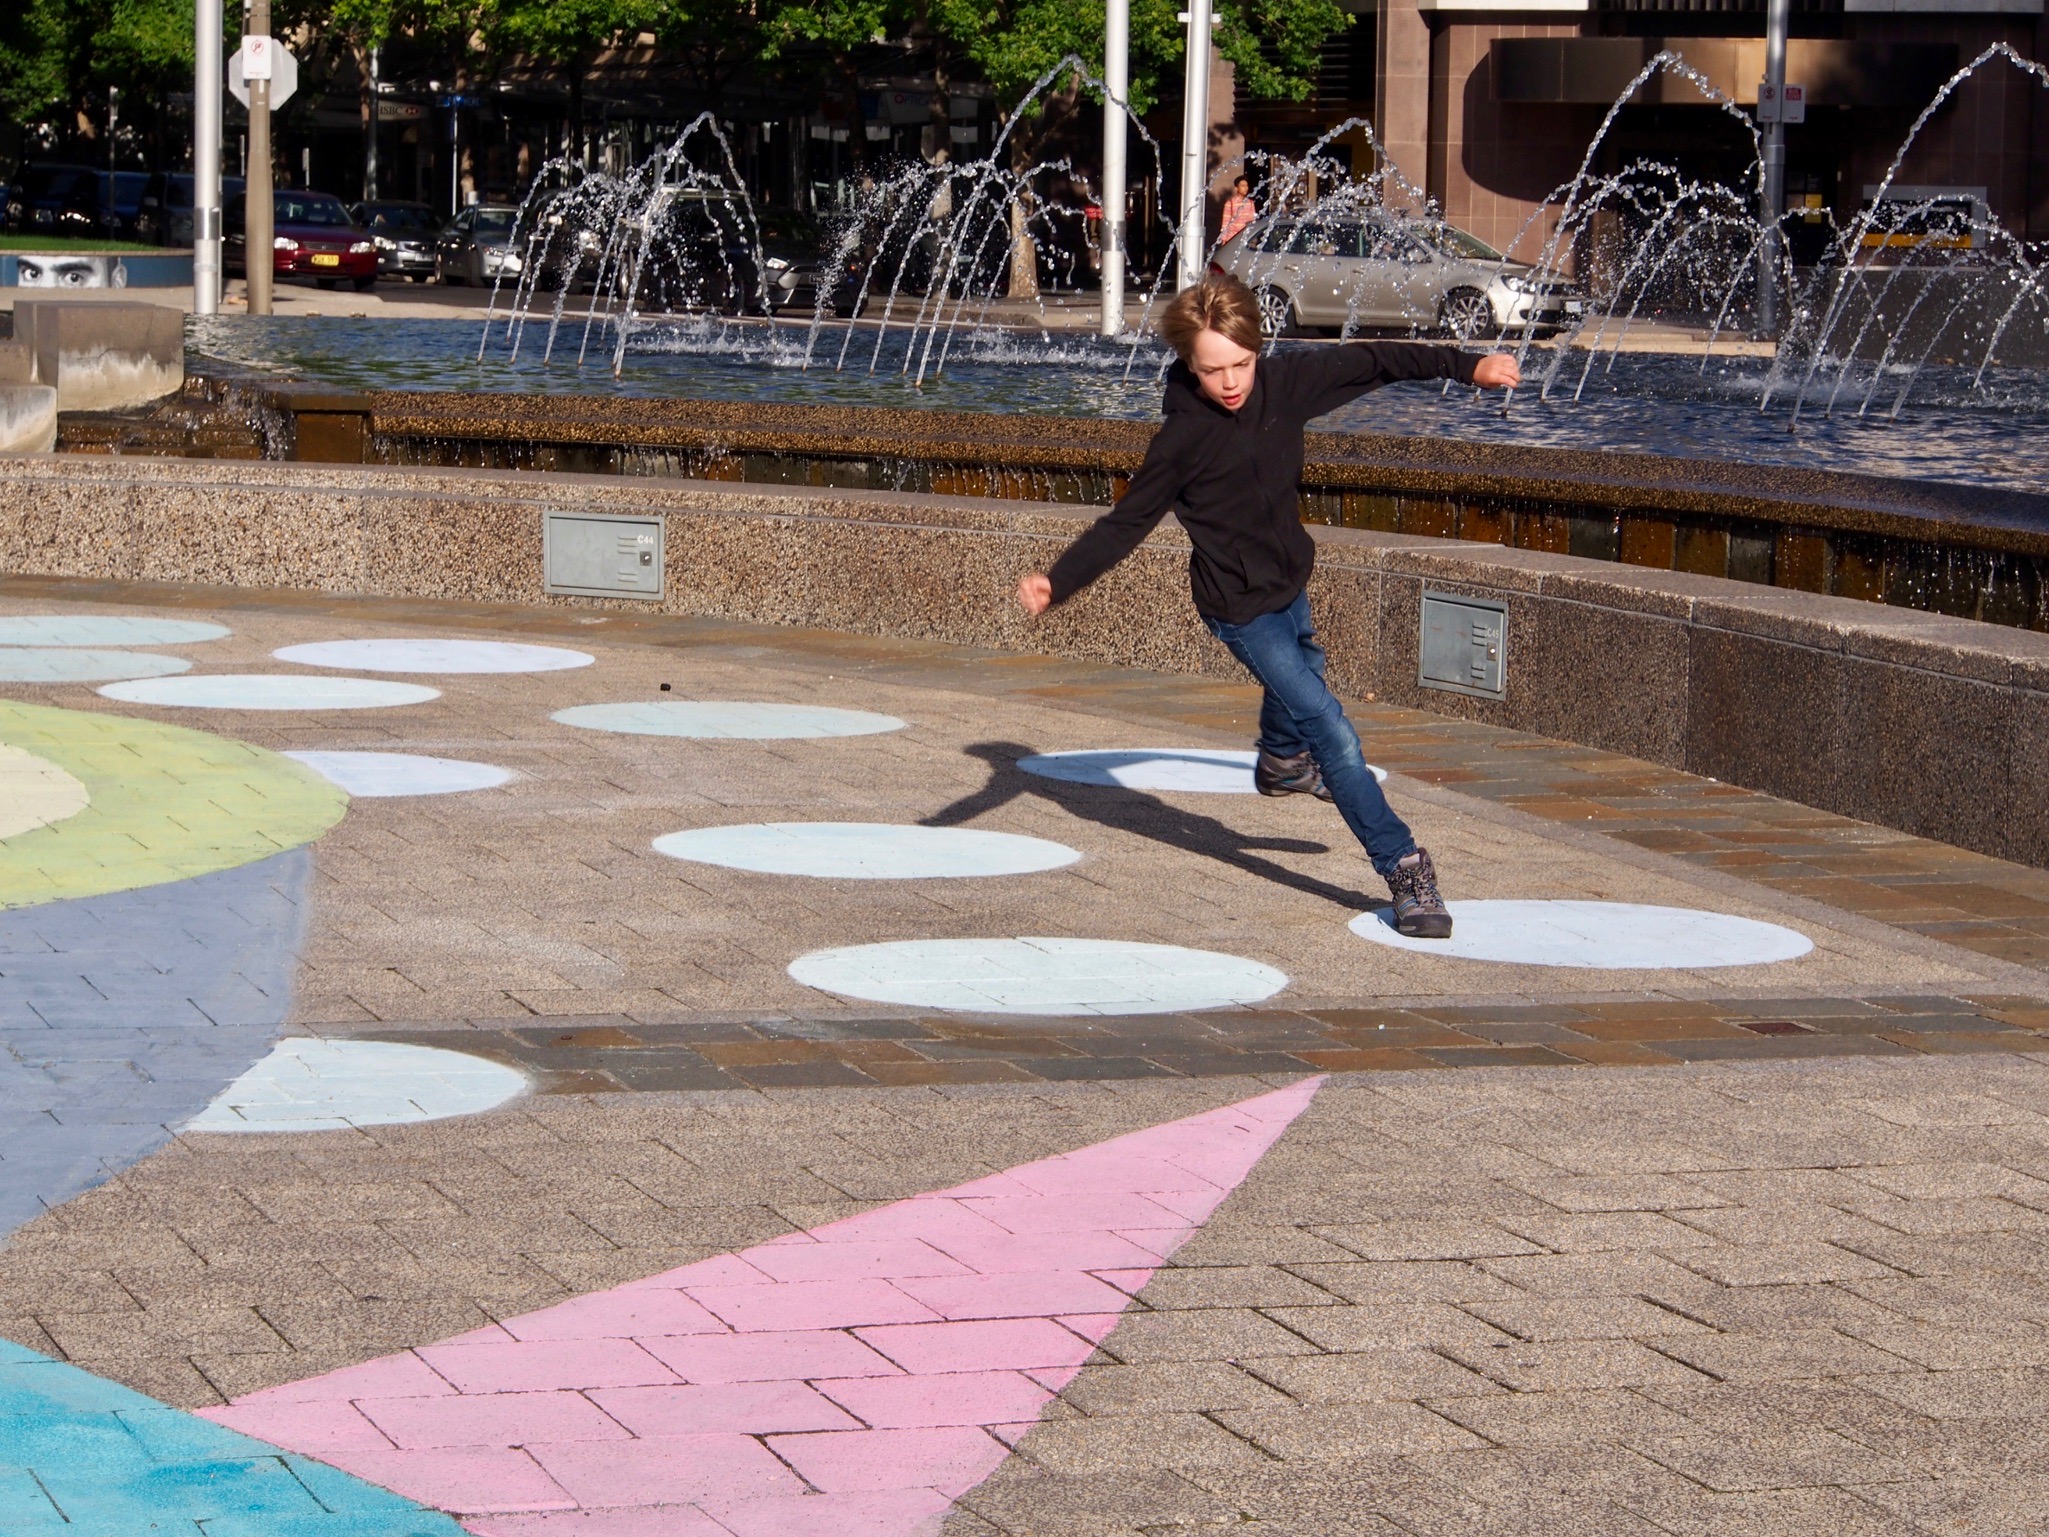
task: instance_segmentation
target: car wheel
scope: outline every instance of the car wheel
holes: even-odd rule
[[[1482,292],[1471,289],[1457,289],[1446,295],[1439,306],[1438,323],[1440,333],[1456,341],[1468,341],[1491,334],[1496,328],[1492,306]]]
[[[1284,291],[1266,286],[1258,290],[1255,297],[1259,309],[1263,334],[1270,338],[1298,335],[1300,327],[1296,309],[1290,298]]]

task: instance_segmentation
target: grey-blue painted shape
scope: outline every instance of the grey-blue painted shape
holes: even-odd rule
[[[0,912],[0,1236],[163,1146],[176,1128],[270,1050],[286,1019],[294,963],[303,931],[312,852],[304,847],[235,869],[142,889]]]

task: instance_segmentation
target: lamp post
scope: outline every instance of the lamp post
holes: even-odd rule
[[[1766,108],[1759,113],[1763,121],[1763,174],[1757,327],[1760,336],[1771,337],[1777,332],[1777,288],[1781,224],[1784,202],[1785,114],[1785,75],[1791,0],[1769,0],[1767,15],[1765,90],[1761,94]]]
[[[254,316],[273,313],[274,213],[271,128],[271,83],[270,0],[251,0],[243,52],[244,76],[248,89],[249,138],[245,193],[244,254],[247,313]],[[260,46],[252,51],[250,44],[253,40]]]
[[[1201,282],[1204,274],[1206,208],[1208,185],[1209,74],[1211,43],[1211,0],[1188,0],[1184,100],[1181,223],[1179,233],[1179,287],[1186,288]]]
[[[1127,107],[1129,84],[1129,0],[1105,0],[1105,32],[1102,181],[1099,196],[1102,210],[1099,237],[1101,257],[1101,335],[1114,338],[1123,331],[1125,259],[1124,242],[1127,205]]]
[[[365,162],[363,195],[365,200],[374,201],[378,196],[378,130],[381,111],[381,50],[374,46],[368,51],[369,101],[369,117],[365,134]]]
[[[193,313],[204,316],[217,315],[221,291],[221,237],[220,170],[222,119],[223,18],[221,0],[198,0],[195,11],[195,52],[193,162]]]

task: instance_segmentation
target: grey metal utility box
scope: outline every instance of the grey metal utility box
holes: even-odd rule
[[[1505,693],[1507,609],[1504,602],[1425,591],[1422,598],[1419,681],[1423,687],[1482,697],[1501,698]]]
[[[550,594],[629,598],[657,601],[663,597],[665,560],[664,521],[659,517],[545,511],[543,517],[544,590]]]

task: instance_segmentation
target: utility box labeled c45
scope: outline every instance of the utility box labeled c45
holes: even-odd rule
[[[1419,681],[1423,687],[1489,698],[1505,697],[1507,608],[1504,602],[1426,591],[1422,598]]]
[[[658,517],[548,511],[544,513],[544,589],[549,594],[625,598],[659,601],[663,596],[665,559],[664,522]]]

